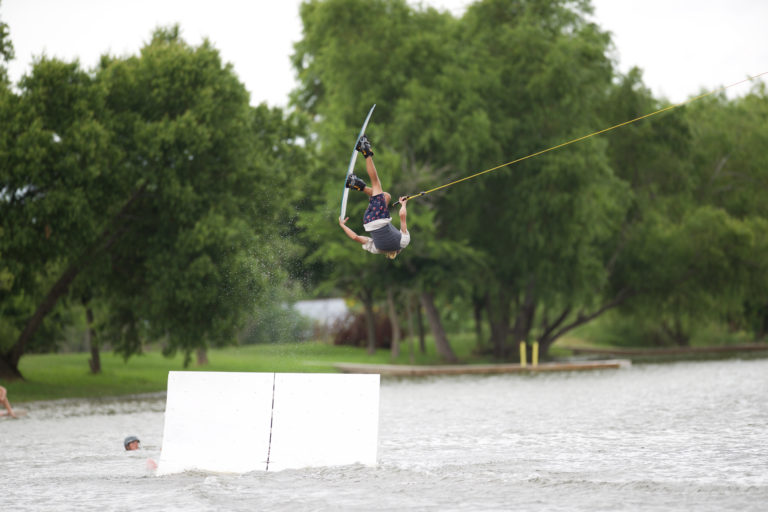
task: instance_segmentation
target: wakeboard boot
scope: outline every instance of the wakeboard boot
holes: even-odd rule
[[[345,185],[347,189],[348,188],[360,191],[364,191],[366,184],[362,179],[353,174],[348,174]]]
[[[371,143],[365,134],[360,137],[360,138],[356,146],[356,150],[360,152],[366,158],[372,157],[374,154],[372,150]]]

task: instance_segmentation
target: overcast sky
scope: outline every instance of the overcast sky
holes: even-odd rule
[[[104,52],[120,56],[136,53],[149,39],[154,27],[180,23],[184,39],[196,46],[207,36],[220,51],[224,60],[231,63],[251,94],[251,104],[265,102],[274,106],[286,106],[289,91],[296,85],[289,59],[295,42],[301,38],[301,26],[298,14],[298,0],[0,0],[0,18],[9,25],[17,58],[8,67],[13,82],[29,71],[32,58],[43,54],[68,60],[79,58],[84,68],[92,68]],[[612,33],[620,70],[625,71],[635,65],[644,70],[644,81],[656,95],[678,102],[702,91],[733,83],[750,76],[768,71],[768,0],[593,0],[596,22]],[[449,10],[458,16],[470,0],[426,0],[424,4]],[[728,95],[741,95],[750,88],[747,84],[730,90]]]

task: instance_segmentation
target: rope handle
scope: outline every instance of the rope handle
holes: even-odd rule
[[[426,191],[422,191],[417,194],[406,196],[406,201],[410,200],[412,198],[419,197],[427,194],[427,192]],[[392,204],[392,207],[394,207],[401,203],[400,202],[399,200]]]

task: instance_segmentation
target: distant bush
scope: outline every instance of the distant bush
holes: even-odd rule
[[[655,318],[646,318],[635,315],[622,314],[618,312],[610,312],[599,319],[574,331],[574,336],[602,345],[621,347],[634,347],[660,348],[677,346],[675,342],[663,328],[659,319]],[[689,322],[687,332],[690,346],[706,346],[749,343],[753,341],[749,333],[742,330],[734,330],[724,321],[715,320],[704,322]]]
[[[351,313],[346,316],[341,318],[332,324],[331,328],[331,332],[334,345],[343,345],[359,347],[367,346],[367,327],[366,318],[364,313]],[[391,344],[392,334],[391,325],[388,316],[377,312],[375,319],[376,348],[390,348]]]

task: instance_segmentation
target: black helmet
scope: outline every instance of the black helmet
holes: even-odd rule
[[[127,450],[129,444],[133,442],[140,442],[139,438],[135,436],[129,436],[124,439],[124,446]]]

